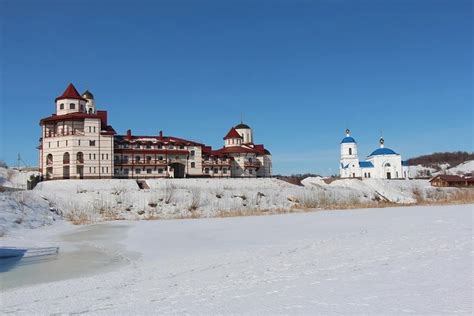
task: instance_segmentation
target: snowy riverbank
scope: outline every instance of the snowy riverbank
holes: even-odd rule
[[[347,208],[356,208],[445,202],[460,199],[465,203],[464,195],[469,195],[472,201],[473,189],[433,188],[427,180],[340,179],[327,184],[320,178],[308,178],[302,181],[305,186],[298,186],[276,179],[153,179],[145,181],[149,189],[140,189],[135,180],[61,180],[41,182],[33,191],[0,192],[0,237],[20,228],[35,228],[53,223],[62,218],[76,224],[97,223],[106,220],[121,220],[201,218],[275,214],[313,210]]]
[[[269,314],[282,313],[300,314],[367,313],[389,313],[472,314],[472,227],[473,205],[454,206],[412,207],[331,211],[260,217],[245,217],[185,220],[149,221],[127,221],[103,223],[93,227],[104,227],[104,234],[99,228],[87,242],[89,246],[101,249],[117,242],[122,246],[110,249],[130,259],[129,263],[112,271],[99,273],[93,276],[70,275],[70,279],[3,290],[0,313],[33,314],[76,313],[126,314],[165,313],[220,314],[243,313]],[[29,231],[6,238],[53,242],[58,235],[82,234],[85,239],[89,227],[66,225],[57,225]],[[78,241],[65,239],[61,241],[63,248]],[[130,257],[128,251],[133,251],[137,254]]]

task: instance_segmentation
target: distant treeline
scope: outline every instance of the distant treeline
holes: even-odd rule
[[[452,167],[456,166],[466,161],[470,160],[474,160],[474,153],[471,153],[463,151],[458,151],[456,152],[442,152],[430,154],[412,158],[407,160],[409,165],[422,165],[428,167],[433,167],[439,170],[439,165],[444,163],[448,163]]]

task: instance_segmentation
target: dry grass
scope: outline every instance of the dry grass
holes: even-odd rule
[[[95,221],[90,212],[78,207],[76,204],[71,204],[68,208],[64,215],[64,218],[72,223],[72,224],[77,225],[91,224],[95,222]]]
[[[474,188],[437,188],[426,192],[426,196],[417,195],[417,192],[413,192],[417,200],[417,205],[437,205],[460,204],[467,204],[474,203]]]
[[[171,183],[167,183],[165,188],[164,195],[163,199],[166,204],[169,204],[173,202],[176,191],[176,189],[175,185]]]
[[[199,208],[201,200],[201,191],[198,189],[196,188],[191,191],[191,199],[190,204],[188,208],[189,211],[191,212],[195,211]]]

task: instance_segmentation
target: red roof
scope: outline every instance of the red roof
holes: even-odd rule
[[[440,179],[449,182],[460,182],[465,180],[461,177],[457,175],[438,175],[436,176],[429,181],[431,182],[435,180],[436,179]]]
[[[227,134],[223,139],[225,140],[227,139],[238,138],[242,138],[242,136],[237,132],[235,128],[231,128],[229,132]]]
[[[71,82],[61,96],[58,96],[55,100],[55,101],[63,99],[72,99],[85,100],[85,99],[81,97],[81,96],[76,89],[72,83]]]
[[[53,114],[52,116],[44,118],[40,120],[40,125],[47,123],[59,121],[74,120],[78,121],[83,120],[86,118],[88,118],[103,119],[96,114],[89,114],[81,112],[72,112],[74,113],[70,113],[62,115],[57,115]]]

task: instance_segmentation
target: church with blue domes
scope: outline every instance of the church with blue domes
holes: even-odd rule
[[[357,144],[354,138],[350,136],[350,130],[346,129],[346,137],[343,138],[340,144],[340,152],[341,152],[339,169],[340,169],[340,178],[366,178],[389,179],[401,179],[408,178],[408,165],[401,159],[401,155],[395,152],[395,151],[384,146],[384,139],[381,137],[379,141],[380,145],[380,148],[375,149],[366,159],[361,161],[358,157]]]

